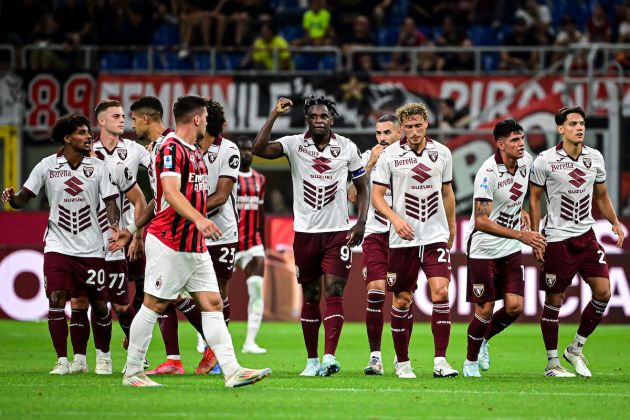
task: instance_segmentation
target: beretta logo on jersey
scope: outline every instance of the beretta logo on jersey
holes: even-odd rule
[[[336,158],[337,157],[339,156],[341,151],[341,147],[339,146],[331,146],[330,149],[332,156]]]
[[[118,155],[121,160],[125,160],[127,156],[127,150],[125,149],[117,149],[117,151]]]
[[[519,167],[519,172],[522,177],[525,177],[526,175],[526,168],[524,165]]]
[[[583,162],[586,168],[588,169],[592,168],[591,167],[592,162],[590,158],[583,158]]]
[[[438,157],[438,152],[436,151],[430,151],[429,150],[428,155],[432,162],[436,162]]]
[[[556,274],[545,273],[545,281],[548,286],[551,287],[556,283]]]
[[[83,171],[85,175],[85,176],[89,178],[93,174],[94,170],[94,168],[95,167],[86,165],[83,167]]]
[[[230,168],[234,169],[238,167],[240,163],[240,159],[239,156],[235,155],[231,156],[228,163]]]

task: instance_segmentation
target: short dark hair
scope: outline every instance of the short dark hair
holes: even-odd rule
[[[557,126],[563,125],[567,118],[570,113],[576,113],[580,115],[584,118],[586,118],[585,113],[581,107],[577,106],[575,107],[564,107],[559,109],[555,116],[555,122]]]
[[[244,142],[248,142],[248,141],[253,143],[254,141],[251,137],[244,135],[240,135],[234,140],[238,147],[239,146],[240,148],[240,144]]]
[[[98,117],[99,114],[109,108],[114,107],[122,107],[122,103],[120,101],[112,99],[107,99],[102,101],[96,106],[95,111],[95,115]]]
[[[206,107],[208,111],[206,133],[212,136],[217,136],[222,133],[224,124],[226,121],[225,117],[224,110],[221,104],[211,98],[207,100]]]
[[[501,121],[496,124],[493,130],[493,135],[496,141],[501,138],[509,136],[513,132],[522,132],[524,128],[513,119],[507,119],[502,121]]]
[[[61,117],[54,125],[51,131],[51,140],[56,143],[63,145],[65,136],[69,135],[75,132],[78,127],[87,126],[88,130],[92,132],[88,118],[82,115],[74,113],[76,114],[69,114]]]
[[[377,123],[381,123],[390,122],[397,126],[400,126],[400,122],[396,115],[391,113],[389,114],[385,114],[380,117],[377,121]]]
[[[440,100],[449,107],[454,109],[455,107],[455,101],[451,98],[447,98]]]
[[[148,116],[153,119],[157,119],[161,120],[163,116],[163,107],[159,99],[153,96],[143,96],[137,100],[132,103],[130,107],[130,111],[138,111],[138,112]]]
[[[334,119],[339,117],[336,108],[336,102],[323,96],[318,97],[312,96],[307,97],[304,104],[304,115],[306,116],[308,115],[308,111],[311,106],[318,105],[325,105],[331,113]]]
[[[183,122],[188,122],[191,120],[192,116],[198,109],[207,107],[207,100],[200,96],[194,95],[186,95],[178,98],[175,102],[173,106],[173,112],[176,123]]]

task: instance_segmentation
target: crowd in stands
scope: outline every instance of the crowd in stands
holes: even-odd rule
[[[323,55],[313,58],[289,48],[338,46],[345,53],[355,47],[424,47],[413,58],[408,51],[389,54],[357,53],[352,55],[351,68],[357,71],[387,70],[408,71],[413,64],[418,71],[474,70],[474,61],[470,46],[506,46],[502,52],[487,56],[483,70],[534,70],[540,65],[541,55],[534,46],[552,46],[565,47],[570,44],[630,42],[630,1],[626,0],[422,0],[156,0],[1,0],[0,5],[0,43],[11,44],[18,50],[29,44],[40,46],[61,45],[62,49],[53,51],[45,49],[31,55],[28,67],[35,69],[54,69],[72,66],[72,51],[83,45],[97,45],[103,52],[113,47],[155,45],[172,51],[163,66],[203,68],[205,64],[197,52],[211,48],[230,52],[221,57],[223,69],[259,69],[263,70],[320,69],[335,65]],[[143,66],[143,60],[135,55],[118,63],[116,53],[106,54],[100,64],[106,68]],[[560,48],[543,59],[546,65],[563,57],[567,50]],[[630,70],[630,52],[618,52],[617,61]],[[431,52],[433,47],[465,47],[459,52]],[[585,66],[579,55],[574,65],[578,68]],[[509,47],[531,47],[526,49],[514,49]]]

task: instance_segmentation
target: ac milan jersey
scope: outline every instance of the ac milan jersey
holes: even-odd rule
[[[203,156],[208,172],[208,197],[216,192],[218,183],[220,178],[226,178],[231,179],[234,183],[232,190],[226,202],[222,205],[207,212],[207,217],[214,222],[218,226],[222,233],[221,239],[214,241],[206,238],[206,245],[218,245],[228,243],[234,243],[238,241],[238,215],[236,205],[236,184],[240,163],[240,153],[238,147],[231,141],[219,135],[215,140],[208,150]]]
[[[98,159],[86,156],[76,168],[71,167],[61,151],[56,154],[45,158],[36,165],[23,187],[33,196],[36,196],[43,187],[48,198],[50,210],[45,237],[45,252],[55,252],[71,256],[104,258],[105,253],[103,238],[98,220],[98,210],[101,199],[115,198],[119,192],[111,182],[106,165]]]
[[[150,184],[154,198],[157,193],[157,180],[155,174],[155,165],[156,157],[160,148],[164,141],[169,135],[173,135],[173,131],[170,129],[168,127],[154,143],[150,153],[150,163],[148,167],[148,173]]]
[[[520,214],[527,190],[529,176],[533,161],[530,155],[526,153],[523,157],[517,160],[515,172],[510,174],[503,162],[499,150],[483,163],[476,176],[474,186],[474,201],[491,201],[492,207],[489,219],[506,228],[520,230]],[[519,240],[504,238],[478,231],[475,227],[475,216],[473,210],[466,234],[467,253],[470,258],[489,259],[500,258],[522,250],[522,246]]]
[[[386,217],[376,210],[372,205],[370,200],[366,224],[365,233],[367,235],[373,233],[384,233],[389,232],[389,222]],[[372,151],[368,150],[362,154],[362,165],[365,167],[369,161]],[[384,197],[386,202],[390,207],[392,203],[391,191],[388,187]],[[372,179],[374,174],[371,174],[368,185],[370,194],[371,194],[373,184]]]
[[[373,182],[377,184],[390,187],[392,191],[392,207],[395,212],[412,226],[414,230],[414,239],[410,241],[400,238],[394,229],[390,229],[390,238],[389,247],[394,248],[409,247],[449,241],[449,229],[442,198],[442,185],[452,182],[452,158],[450,150],[442,144],[427,138],[425,147],[419,155],[411,149],[405,137],[399,142],[395,143],[386,148],[377,161]]]
[[[248,172],[239,172],[238,176],[237,191],[237,207],[239,214],[239,234],[238,251],[243,251],[262,244],[260,232],[260,210],[264,203],[265,185],[265,176],[253,169]]]
[[[151,160],[150,153],[141,145],[132,140],[121,138],[112,150],[107,149],[103,143],[99,140],[95,141],[93,147],[95,152],[102,154],[110,172],[116,165],[120,163],[126,166],[131,172],[134,178],[137,178],[138,168],[141,165],[149,169]],[[124,228],[130,224],[134,219],[134,209],[130,202],[121,193],[122,206],[120,207],[121,211],[121,222],[120,227]]]
[[[605,163],[602,154],[595,149],[586,146],[582,146],[582,152],[575,161],[564,152],[562,143],[541,153],[534,161],[530,182],[544,189],[547,201],[547,215],[544,222],[544,234],[549,242],[555,242],[578,236],[588,231],[595,222],[591,212],[593,188],[595,183],[604,183],[606,179]]]
[[[158,151],[155,163],[156,178],[175,177],[179,178],[180,184],[179,190],[196,210],[205,215],[207,196],[207,170],[200,150],[197,145],[190,145],[174,135],[169,135],[164,141]],[[148,231],[170,248],[182,252],[206,253],[207,249],[204,238],[193,223],[176,212],[165,199],[161,182],[157,182],[157,190],[155,198],[156,215],[149,226]]]
[[[350,139],[331,132],[329,143],[320,151],[315,144],[309,131],[303,134],[286,136],[276,140],[283,146],[283,152],[290,162],[293,184],[293,195],[294,231],[311,233],[342,231],[350,229],[347,199],[347,179],[349,171],[353,179],[365,174],[361,161],[361,156],[357,147]]]
[[[122,198],[126,198],[125,194],[131,190],[137,184],[136,179],[132,174],[129,168],[123,164],[119,163],[112,167],[105,162],[108,168],[112,183],[119,190],[119,196],[117,201],[117,205],[120,209],[123,204]],[[106,207],[103,201],[101,201],[98,216],[100,226],[103,236],[105,244],[108,244],[112,236],[112,232],[109,226],[106,214]],[[105,259],[108,261],[125,260],[125,253],[123,249],[114,252],[106,251]],[[102,156],[99,152],[98,158],[103,160]]]

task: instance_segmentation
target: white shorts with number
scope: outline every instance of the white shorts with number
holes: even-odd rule
[[[164,244],[152,234],[148,234],[145,243],[146,260],[144,292],[161,299],[176,299],[181,291],[198,292],[202,291],[219,292],[217,279],[209,253],[192,253],[175,251]]]
[[[264,247],[261,243],[261,245],[257,245],[250,248],[246,250],[237,252],[235,258],[235,262],[243,271],[247,265],[251,262],[253,258],[258,257],[265,257],[265,252]]]

